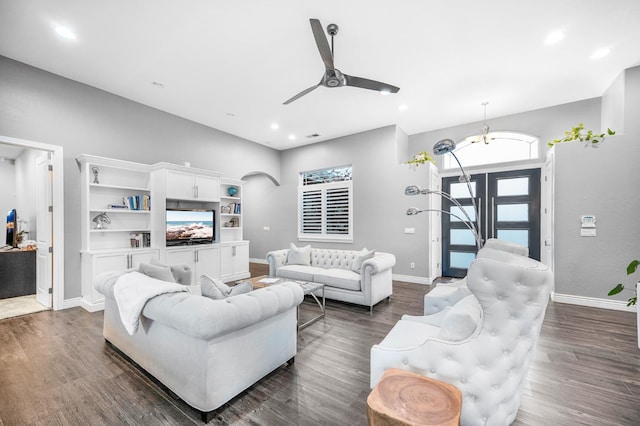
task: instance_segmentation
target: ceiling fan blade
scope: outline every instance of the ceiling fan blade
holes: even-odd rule
[[[320,82],[319,84],[308,88],[297,94],[283,103],[283,105],[287,105],[301,97],[316,89],[317,87],[321,85]]]
[[[321,24],[318,19],[310,19],[311,26],[312,30],[319,52],[327,70],[332,70],[336,67],[334,67],[333,55]]]
[[[400,89],[395,86],[380,82],[359,77],[350,76],[345,74],[343,74],[346,80],[346,85],[349,86],[363,88],[382,92],[397,93]]]

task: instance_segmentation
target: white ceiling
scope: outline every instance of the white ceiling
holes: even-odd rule
[[[409,134],[483,120],[482,102],[488,101],[487,118],[496,117],[599,96],[624,69],[640,64],[640,0],[492,0],[488,1],[364,0],[339,1],[261,0],[214,1],[122,0],[0,0],[0,54],[60,75],[276,149],[285,149],[397,123]],[[309,24],[309,18],[318,18],[324,27],[333,22],[341,27],[335,41],[335,67],[348,74],[381,81],[401,87],[400,93],[385,96],[373,91],[348,87],[332,89],[321,87],[287,106],[281,104],[296,93],[319,82],[324,70]],[[53,31],[54,24],[66,24],[78,35],[75,41],[64,40]],[[545,38],[554,30],[563,30],[567,36],[556,45],[545,45]],[[595,50],[607,46],[612,52],[598,61],[590,58]],[[271,122],[277,122],[281,128],[272,131]],[[304,136],[315,133],[321,136],[310,140]],[[296,134],[296,140],[290,142],[288,134]],[[403,103],[408,110],[398,110]]]

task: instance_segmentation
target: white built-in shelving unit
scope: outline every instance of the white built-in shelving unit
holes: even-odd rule
[[[83,154],[77,158],[81,171],[82,190],[81,205],[82,304],[89,312],[103,309],[104,296],[94,290],[95,279],[100,273],[108,271],[126,271],[154,258],[167,264],[188,264],[192,269],[192,284],[197,284],[202,274],[227,281],[233,281],[249,277],[249,242],[242,239],[242,181],[225,178],[218,172],[166,163],[150,165]],[[215,211],[215,241],[211,244],[171,247],[166,246],[166,208],[203,209]],[[92,219],[105,212],[111,222],[100,228]],[[236,193],[230,196],[229,187],[236,187]],[[132,198],[138,201],[138,205],[132,205]],[[130,208],[116,207],[128,204]]]

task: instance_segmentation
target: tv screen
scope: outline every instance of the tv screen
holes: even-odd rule
[[[202,210],[166,209],[166,246],[201,244],[212,244],[215,240],[215,210]]]
[[[6,223],[6,245],[15,246],[15,238],[17,230],[16,228],[17,222],[16,209],[11,209],[13,210],[8,211]]]

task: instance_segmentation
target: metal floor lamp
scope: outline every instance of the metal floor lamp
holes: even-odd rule
[[[444,213],[456,218],[464,223],[468,229],[473,233],[478,251],[482,248],[483,244],[480,230],[471,219],[467,212],[459,202],[448,193],[442,191],[429,189],[422,189],[415,185],[410,185],[405,188],[405,194],[410,196],[436,194],[448,200],[458,207],[465,217],[463,218],[456,214],[440,209],[420,209],[413,207],[409,208],[406,213],[408,215],[416,215],[420,213],[434,211]],[[479,214],[478,210],[470,183],[470,178],[465,172],[459,160],[455,154],[456,143],[450,139],[444,139],[437,142],[433,148],[434,155],[442,155],[449,153],[454,157],[462,173],[460,178],[460,182],[466,182],[476,218],[479,220]]]

